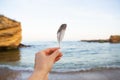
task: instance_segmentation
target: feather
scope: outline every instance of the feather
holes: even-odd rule
[[[64,36],[67,25],[68,24],[62,24],[58,30],[57,33],[57,38],[59,46],[60,48],[60,44]]]

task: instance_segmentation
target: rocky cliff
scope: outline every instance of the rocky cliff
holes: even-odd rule
[[[109,41],[112,43],[120,43],[120,35],[111,35]]]
[[[8,48],[6,49],[13,48],[17,48],[21,41],[22,35],[21,37],[21,33],[22,29],[21,31],[21,26],[20,22],[18,22],[9,18],[6,17],[2,15],[0,15],[0,48]]]

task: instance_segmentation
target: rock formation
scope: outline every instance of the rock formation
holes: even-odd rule
[[[112,43],[120,43],[120,35],[111,35],[109,41]]]
[[[18,22],[14,20],[8,18],[2,15],[0,15],[0,48],[8,48],[6,49],[13,48],[17,48],[21,41],[22,36],[21,33],[22,29],[21,31],[21,26],[20,22]]]
[[[83,42],[97,42],[102,43],[106,42],[115,43],[120,43],[120,35],[111,35],[109,39],[103,39],[95,40],[97,39],[89,40],[80,40]]]
[[[80,40],[83,42],[97,42],[102,43],[109,42],[109,40],[107,39],[101,39],[97,40],[96,39],[92,40]]]

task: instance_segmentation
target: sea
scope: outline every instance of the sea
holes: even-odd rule
[[[103,69],[116,68],[120,68],[120,43],[115,43],[117,44],[111,43],[104,43],[90,42],[72,41],[64,41],[61,43],[61,47],[60,51],[64,54],[63,55],[60,61],[57,62],[54,66],[52,70],[52,72],[70,72],[83,71],[90,70]],[[0,54],[0,67],[3,67],[8,68],[14,70],[26,70],[33,71],[34,65],[35,53],[36,53],[41,50],[48,48],[54,47],[58,47],[58,43],[55,41],[34,41],[30,42],[23,42],[23,44],[28,45],[30,46],[28,47],[22,47],[18,49],[5,51],[1,51]]]

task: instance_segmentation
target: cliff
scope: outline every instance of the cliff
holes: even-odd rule
[[[120,43],[120,35],[111,35],[109,41],[112,43]]]
[[[17,48],[19,45],[21,41],[22,36],[21,33],[22,29],[21,31],[21,26],[20,22],[18,22],[9,18],[6,17],[2,15],[0,15],[0,49],[7,48],[8,49],[13,48]]]

